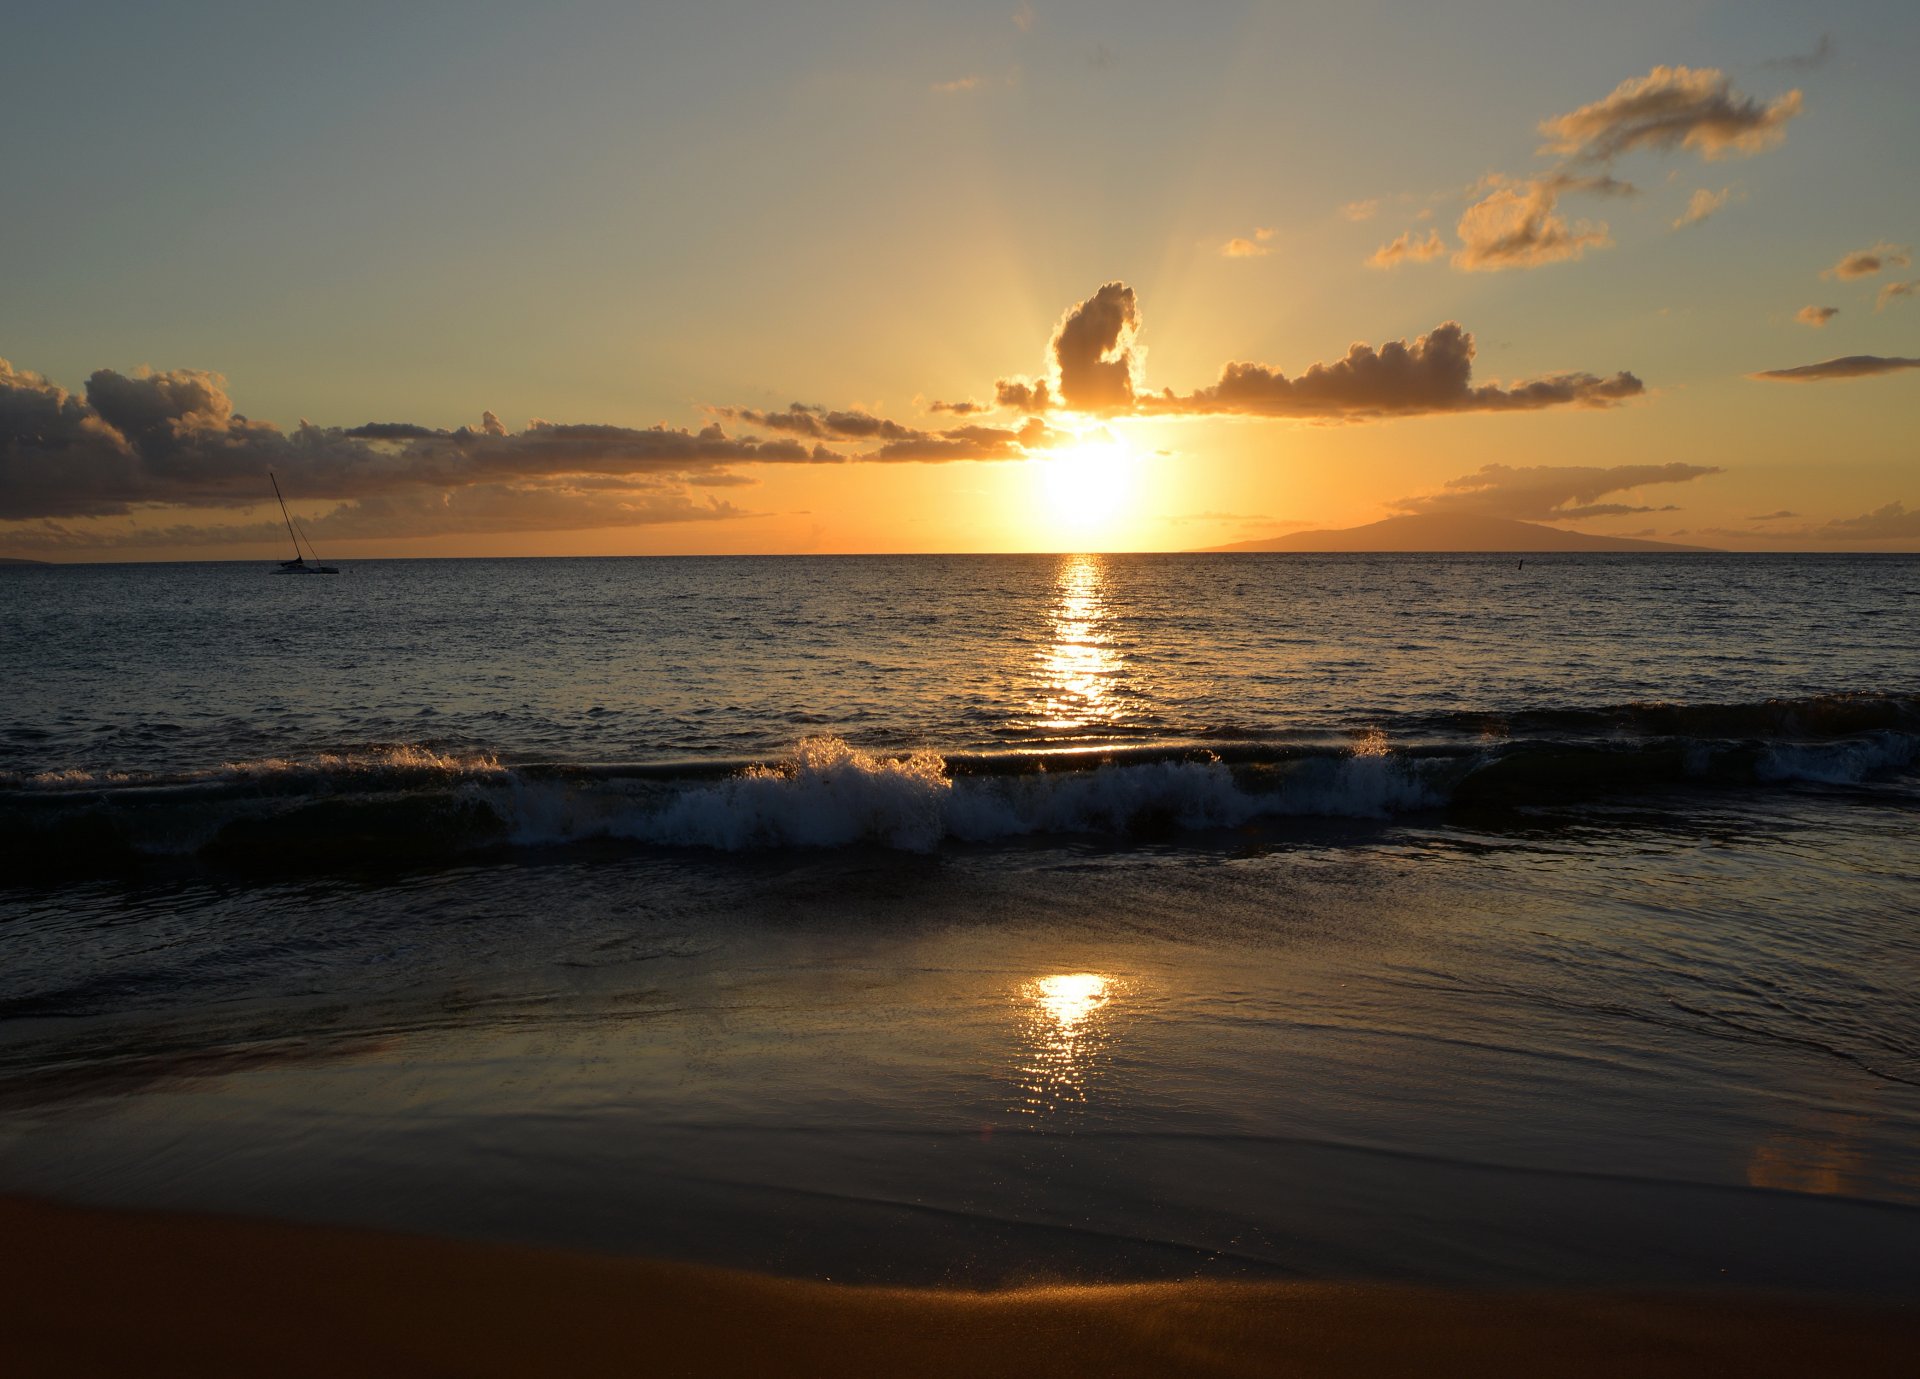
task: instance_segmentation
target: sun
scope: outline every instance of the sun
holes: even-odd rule
[[[1122,440],[1103,427],[1033,461],[1037,482],[1053,527],[1083,540],[1096,536],[1109,537],[1131,516],[1138,497],[1140,457]]]

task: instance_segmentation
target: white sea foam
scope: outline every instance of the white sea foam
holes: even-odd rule
[[[1756,765],[1756,774],[1765,781],[1799,781],[1837,785],[1857,784],[1881,772],[1914,765],[1920,758],[1920,738],[1905,733],[1887,732],[1864,738],[1832,743],[1796,745],[1778,744],[1769,747]]]
[[[804,740],[780,763],[749,768],[722,781],[696,785],[633,784],[627,789],[582,790],[577,782],[510,775],[504,783],[475,782],[465,788],[491,805],[518,844],[553,843],[598,836],[734,851],[764,847],[836,847],[860,843],[927,852],[948,840],[980,842],[1037,834],[1122,833],[1165,826],[1191,831],[1235,826],[1262,815],[1317,815],[1372,818],[1444,804],[1446,792],[1405,761],[1371,754],[1304,760],[1250,788],[1219,760],[1107,764],[1095,768],[951,777],[940,755],[925,750],[902,758],[872,754],[831,736]]]

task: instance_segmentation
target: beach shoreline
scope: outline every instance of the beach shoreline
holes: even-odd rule
[[[976,1292],[854,1287],[628,1257],[216,1216],[72,1207],[34,1198],[0,1197],[0,1228],[14,1244],[0,1267],[0,1325],[8,1372],[18,1378],[132,1373],[220,1375],[849,1374],[979,1375],[1032,1369],[1054,1375],[1532,1375],[1688,1375],[1892,1374],[1920,1342],[1920,1298],[1904,1304],[1744,1291],[1487,1291],[1337,1282],[1127,1284]]]

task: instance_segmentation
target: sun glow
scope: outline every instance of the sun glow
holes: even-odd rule
[[[1111,536],[1133,516],[1139,493],[1140,459],[1127,443],[1101,427],[1065,446],[1033,461],[1039,486],[1053,526],[1083,539],[1093,536]]]

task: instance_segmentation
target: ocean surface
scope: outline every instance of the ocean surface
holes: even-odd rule
[[[355,562],[324,579],[235,564],[0,568],[0,1189],[117,1204],[196,1207],[629,1251],[841,1280],[963,1283],[1221,1275],[1911,1291],[1920,1268],[1920,556],[1206,555]]]

